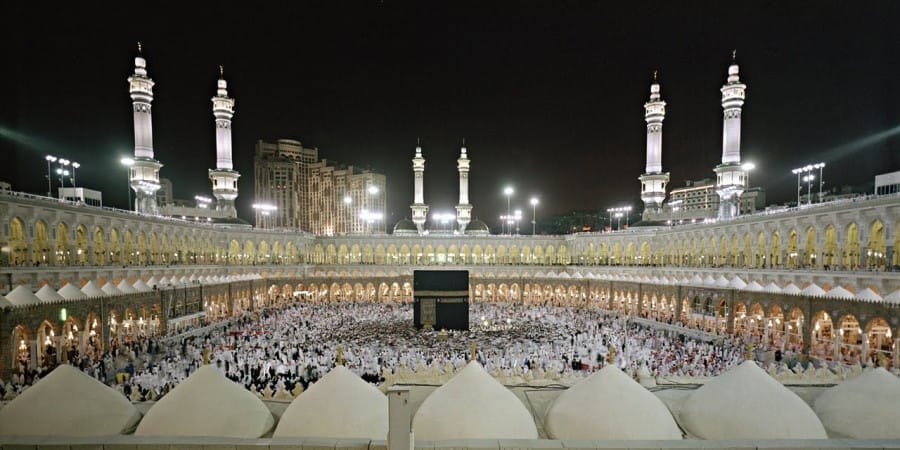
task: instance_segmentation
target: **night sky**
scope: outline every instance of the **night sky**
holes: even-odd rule
[[[722,151],[721,88],[733,49],[737,49],[742,81],[749,85],[743,112],[742,159],[757,163],[750,182],[767,189],[769,203],[783,203],[795,198],[794,167],[825,160],[825,186],[871,183],[876,174],[900,169],[900,43],[898,2],[721,2],[588,2],[384,2],[242,2],[244,10],[221,1],[201,6],[188,2],[141,3],[67,2],[63,7],[23,1],[8,5],[0,45],[4,57],[0,77],[0,179],[25,192],[46,193],[46,153],[82,162],[77,184],[103,191],[106,204],[122,207],[126,202],[126,174],[118,159],[133,153],[133,123],[127,81],[140,40],[154,81],[153,124],[155,154],[180,199],[212,194],[206,170],[214,166],[215,152],[212,104],[219,64],[224,64],[230,95],[236,99],[233,138],[236,170],[241,171],[239,215],[251,218],[253,144],[259,139],[294,138],[319,149],[322,157],[386,173],[388,180],[388,225],[408,216],[412,195],[411,159],[419,137],[426,156],[425,199],[433,211],[450,211],[458,198],[456,163],[463,137],[472,160],[470,187],[473,215],[495,226],[506,207],[505,184],[516,187],[513,203],[529,213],[528,197],[540,196],[539,215],[630,204],[640,209],[638,178],[645,166],[645,124],[642,115],[654,69],[658,69],[667,111],[663,132],[663,169],[672,173],[670,187],[683,186],[684,180],[711,177]]]

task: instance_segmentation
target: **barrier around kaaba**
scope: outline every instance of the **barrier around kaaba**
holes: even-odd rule
[[[417,329],[458,330],[468,330],[469,294],[469,272],[462,270],[415,270],[413,276],[413,293],[414,325]]]

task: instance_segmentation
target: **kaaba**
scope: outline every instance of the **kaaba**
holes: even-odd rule
[[[468,271],[455,270],[451,271],[424,270],[415,270],[413,283],[414,313],[414,325],[417,329],[428,328],[439,330],[443,329],[452,330],[469,330],[469,275]]]

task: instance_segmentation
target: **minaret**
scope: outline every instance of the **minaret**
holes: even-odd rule
[[[163,165],[154,158],[152,131],[151,104],[153,100],[153,90],[154,82],[147,76],[146,61],[142,56],[142,47],[138,42],[138,55],[135,59],[135,70],[133,75],[128,78],[130,95],[133,102],[134,130],[135,147],[134,152],[134,162],[130,169],[130,184],[135,193],[135,211],[147,214],[157,214],[156,192],[160,189],[159,170]]]
[[[466,228],[471,219],[472,206],[469,202],[468,189],[468,182],[470,166],[470,161],[467,156],[467,150],[465,146],[465,140],[463,139],[460,156],[457,161],[458,165],[459,181],[459,203],[455,208],[457,213],[456,215],[460,233],[465,233]]]
[[[739,214],[739,200],[746,187],[747,179],[747,173],[741,163],[740,146],[741,118],[742,107],[745,97],[746,85],[740,82],[739,75],[739,67],[736,62],[736,50],[732,54],[733,61],[728,70],[727,82],[721,87],[722,99],[722,105],[724,112],[722,162],[714,170],[717,175],[716,190],[720,198],[718,215],[720,219],[735,217]]]
[[[645,204],[643,216],[644,220],[654,220],[654,214],[659,213],[666,196],[666,186],[670,178],[670,174],[662,171],[661,157],[662,149],[662,128],[665,115],[665,108],[666,104],[660,97],[660,86],[657,79],[657,72],[654,70],[654,79],[650,89],[650,100],[644,105],[645,111],[645,120],[647,124],[646,163],[645,173],[640,176],[641,186],[641,198]]]
[[[427,218],[427,214],[429,207],[424,202],[424,191],[423,186],[424,176],[425,160],[422,154],[422,149],[417,139],[417,146],[415,150],[415,156],[412,160],[414,175],[414,202],[411,206],[412,214],[412,220],[415,224],[419,233],[423,234],[425,230],[424,226]]]
[[[228,217],[236,217],[236,211],[234,201],[238,195],[238,189],[237,182],[240,175],[237,171],[233,170],[232,155],[231,125],[234,112],[234,99],[228,97],[226,80],[224,80],[223,67],[219,65],[220,77],[217,83],[217,95],[211,99],[213,107],[213,114],[215,118],[216,140],[216,169],[209,170],[209,177],[212,183],[213,192],[216,199],[216,210],[222,212]]]

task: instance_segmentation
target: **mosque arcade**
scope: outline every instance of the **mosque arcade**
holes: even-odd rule
[[[23,348],[39,359],[43,341],[96,338],[105,346],[136,333],[160,333],[187,320],[223,318],[262,308],[295,294],[311,301],[411,301],[411,275],[418,266],[471,270],[471,296],[474,302],[550,303],[601,308],[722,333],[759,333],[776,340],[783,336],[807,349],[849,346],[887,354],[897,366],[900,296],[900,196],[887,194],[771,212],[738,216],[735,201],[748,182],[740,157],[740,119],[746,86],[740,82],[737,63],[731,64],[722,93],[724,118],[722,163],[715,168],[720,205],[719,221],[672,226],[646,226],[623,231],[552,236],[492,236],[484,223],[472,218],[467,186],[471,162],[464,145],[458,158],[459,198],[456,233],[428,233],[423,183],[425,160],[419,145],[413,158],[414,198],[411,221],[400,221],[390,235],[315,236],[304,232],[232,228],[155,216],[160,164],[153,155],[151,110],[153,81],[148,76],[146,59],[138,55],[129,84],[134,105],[135,153],[130,177],[138,213],[79,205],[24,193],[0,191],[0,245],[5,250],[0,289],[15,304],[12,291],[61,290],[66,285],[97,294],[93,299],[66,298],[8,306],[0,316],[0,373],[8,374]],[[208,170],[218,206],[233,216],[239,173],[232,167],[230,130],[234,104],[221,77],[213,101],[217,149],[216,168]],[[647,133],[647,165],[642,180],[642,198],[651,212],[664,204],[669,175],[661,169],[661,133],[666,108],[655,79],[646,109]]]

